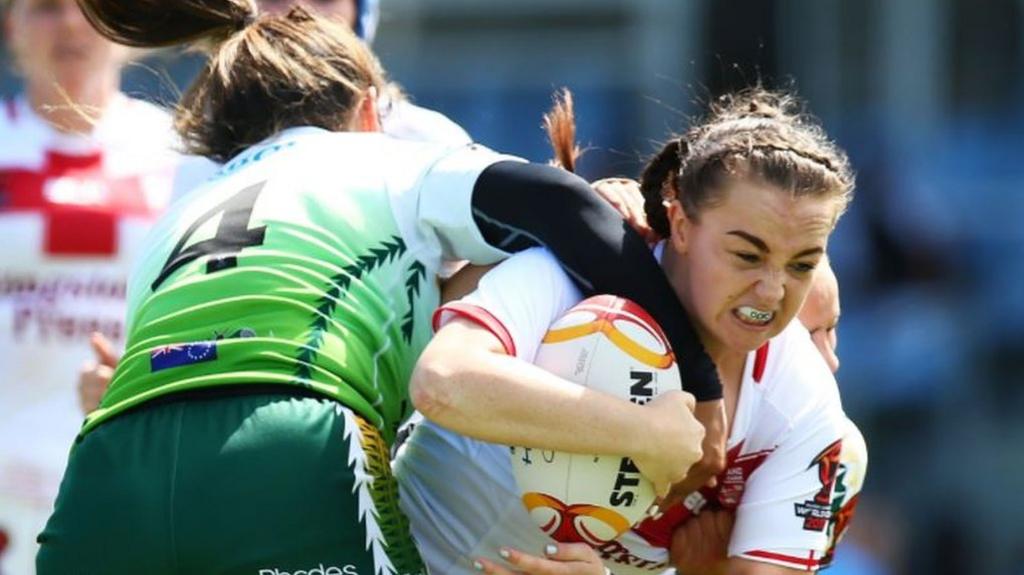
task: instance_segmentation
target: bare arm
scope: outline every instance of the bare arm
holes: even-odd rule
[[[566,452],[623,455],[631,457],[644,475],[653,482],[658,493],[663,494],[670,484],[681,479],[691,464],[699,459],[703,429],[692,415],[693,397],[681,391],[669,391],[644,407],[564,380],[529,363],[507,355],[497,337],[483,327],[464,319],[455,319],[441,328],[421,356],[410,381],[410,392],[414,405],[428,419],[456,432],[489,442],[547,448]]]

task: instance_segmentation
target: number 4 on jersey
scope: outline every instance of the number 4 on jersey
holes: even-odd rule
[[[179,268],[201,256],[212,256],[206,267],[206,274],[237,266],[237,253],[247,247],[263,244],[266,226],[249,229],[248,227],[254,205],[266,182],[261,182],[244,189],[202,215],[190,226],[171,252],[159,275],[151,286],[154,291],[172,274]],[[190,237],[206,222],[218,214],[223,214],[219,223],[214,237],[197,242],[185,248]]]

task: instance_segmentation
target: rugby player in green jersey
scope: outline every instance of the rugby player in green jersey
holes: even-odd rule
[[[429,318],[439,300],[436,274],[444,260],[461,259],[484,265],[526,248],[544,244],[554,252],[583,291],[618,293],[635,301],[654,314],[671,339],[685,381],[698,400],[716,401],[722,396],[716,373],[646,244],[581,179],[554,168],[530,164],[478,147],[396,140],[380,133],[377,94],[385,82],[377,60],[345,25],[296,8],[283,15],[258,16],[252,0],[79,0],[92,24],[104,35],[123,44],[152,47],[192,42],[210,51],[210,61],[183,99],[175,121],[188,150],[224,164],[216,176],[175,204],[155,227],[142,251],[147,254],[129,281],[127,348],[99,408],[89,415],[73,449],[52,517],[40,537],[38,573],[173,574],[215,573],[269,575],[420,573],[422,566],[396,502],[396,488],[388,467],[388,448],[402,419],[411,411],[406,384],[414,362],[430,336]],[[680,480],[686,471],[674,454],[665,453],[648,471]],[[658,418],[693,417],[681,393],[673,409],[660,410]]]

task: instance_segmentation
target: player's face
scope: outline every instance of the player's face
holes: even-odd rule
[[[837,340],[837,326],[840,314],[840,304],[838,282],[827,258],[824,258],[816,270],[810,291],[798,315],[799,320],[808,330],[816,346],[833,373],[839,369],[839,360],[836,354]]]
[[[263,12],[277,14],[285,12],[295,5],[300,4],[315,11],[320,14],[331,17],[338,18],[348,23],[350,27],[354,27],[357,13],[356,0],[259,0],[259,7]]]
[[[124,59],[127,51],[102,38],[90,25],[81,12],[74,0],[14,0],[6,24],[9,44],[21,72],[30,86],[57,84],[70,95],[74,96],[89,86],[91,82],[106,81],[109,76],[105,73],[118,69]]]
[[[829,200],[805,197],[798,198],[773,186],[741,178],[728,184],[720,200],[702,210],[697,221],[687,218],[677,201],[670,208],[672,259],[674,264],[665,264],[671,280],[692,317],[696,319],[705,345],[713,357],[720,354],[746,354],[781,332],[798,312],[811,286],[815,268],[823,257],[836,215],[836,204]]]

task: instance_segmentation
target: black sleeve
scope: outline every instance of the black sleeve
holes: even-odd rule
[[[587,296],[603,293],[615,294],[632,300],[649,312],[661,326],[672,345],[685,389],[701,401],[721,399],[722,392],[715,365],[707,354],[675,293],[644,240],[630,228],[613,208],[594,193],[586,182],[573,174],[548,166],[507,161],[497,163],[484,170],[476,181],[472,198],[474,220],[488,243],[505,251],[514,252],[540,245],[552,251],[580,289]]]

